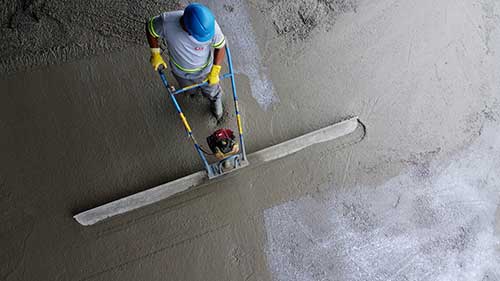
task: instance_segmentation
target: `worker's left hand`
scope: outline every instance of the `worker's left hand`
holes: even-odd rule
[[[208,75],[208,79],[209,85],[213,85],[218,84],[220,80],[219,75],[221,70],[221,66],[219,65],[213,65],[211,71]]]

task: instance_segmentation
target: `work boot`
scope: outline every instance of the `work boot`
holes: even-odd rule
[[[211,109],[212,113],[214,116],[218,121],[222,118],[223,114],[223,109],[222,98],[220,98],[216,100],[211,102]]]

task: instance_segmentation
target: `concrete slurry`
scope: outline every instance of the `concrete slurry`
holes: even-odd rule
[[[36,67],[52,65],[92,56],[109,53],[131,47],[143,45],[144,21],[162,10],[178,9],[179,1],[154,1],[150,0],[138,1],[112,1],[100,0],[83,3],[79,1],[49,0],[17,0],[15,1],[3,1],[0,10],[1,37],[0,48],[2,55],[0,59],[0,73],[5,74],[25,70],[30,70]]]
[[[354,145],[355,135],[303,151],[273,163],[245,170],[233,177],[92,227],[82,227],[72,219],[72,214],[197,171],[200,165],[156,74],[150,69],[147,46],[141,40],[143,24],[130,25],[120,16],[122,27],[120,36],[113,37],[114,25],[100,25],[100,18],[114,18],[105,5],[117,4],[116,10],[140,21],[175,3],[152,1],[129,2],[124,6],[105,0],[84,6],[82,1],[48,1],[15,1],[22,10],[2,9],[2,38],[2,66],[0,114],[0,249],[0,280],[413,280],[499,280],[499,167],[500,85],[500,3],[495,0],[466,1],[462,0],[292,1],[227,1],[207,2],[219,14],[229,42],[239,42],[234,19],[226,21],[230,14],[245,8],[256,41],[235,51],[235,64],[246,46],[258,46],[257,66],[274,90],[269,106],[263,106],[251,75],[240,63],[237,78],[250,153],[357,114],[369,129],[363,142]],[[217,126],[208,111],[208,103],[201,97],[179,99],[201,140]],[[36,56],[47,46],[60,45],[57,40],[83,45],[79,54]],[[50,28],[44,25],[50,17],[32,15],[32,4],[43,11],[61,14]],[[54,33],[55,26],[70,26],[69,32]],[[111,48],[93,48],[100,41],[112,43]],[[223,125],[232,126],[235,116],[228,114]],[[66,25],[75,9],[82,12]],[[12,42],[22,38],[18,53]],[[28,14],[33,24],[21,24]]]

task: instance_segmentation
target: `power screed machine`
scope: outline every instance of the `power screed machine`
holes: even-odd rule
[[[223,79],[230,78],[235,112],[239,138],[237,143],[234,135],[233,130],[226,128],[219,129],[206,139],[212,153],[203,148],[198,142],[189,123],[176,99],[176,95],[207,85],[208,81],[182,88],[177,90],[169,84],[163,69],[158,71],[162,81],[178,113],[188,135],[203,163],[209,179],[213,179],[236,170],[244,167],[249,164],[246,155],[244,140],[243,127],[242,120],[239,108],[238,99],[234,75],[231,55],[229,47],[225,46],[229,72],[221,76],[221,80]],[[209,163],[207,159],[206,155],[214,155],[218,160],[213,163]]]
[[[211,153],[202,147],[196,139],[190,126],[177,101],[176,96],[187,91],[206,85],[208,81],[176,90],[170,85],[163,70],[158,71],[161,79],[178,113],[186,131],[198,154],[204,166],[204,170],[180,178],[146,190],[124,197],[74,215],[74,219],[82,225],[89,226],[110,218],[147,206],[187,191],[224,178],[223,176],[247,166],[252,162],[252,168],[287,156],[298,152],[316,144],[320,144],[345,137],[359,131],[354,140],[348,140],[349,145],[362,141],[366,134],[366,126],[356,117],[352,117],[325,127],[263,149],[252,153],[247,157],[245,147],[242,118],[240,113],[230,50],[226,44],[226,50],[229,72],[221,76],[222,80],[230,77],[236,117],[236,121],[238,129],[238,136],[237,140],[232,130],[225,128],[219,129],[207,138]],[[217,161],[210,163],[207,159],[207,155],[214,155]]]

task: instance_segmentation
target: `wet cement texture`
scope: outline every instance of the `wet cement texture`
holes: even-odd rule
[[[3,1],[1,5],[0,125],[0,280],[190,280],[245,280],[249,281],[314,280],[462,280],[473,281],[500,280],[499,138],[500,114],[500,2],[493,0],[468,1],[464,0],[248,1],[205,1],[215,12],[233,50],[237,83],[249,153],[356,115],[367,125],[367,135],[361,143],[355,143],[359,136],[349,136],[258,167],[250,167],[225,180],[90,227],[81,227],[72,218],[73,214],[197,171],[202,168],[177,116],[148,60],[149,55],[143,32],[143,20],[179,4],[172,1]],[[220,126],[234,127],[234,114],[229,112],[219,126],[210,116],[208,102],[201,97],[181,96],[180,103],[200,140]],[[230,108],[229,84],[224,82],[226,107]]]
[[[0,74],[7,74],[22,70],[28,70],[42,66],[52,65],[80,59],[94,55],[109,53],[118,51],[128,47],[144,45],[144,23],[146,19],[162,11],[175,9],[179,5],[177,1],[138,1],[134,2],[126,1],[93,1],[83,4],[79,1],[47,0],[17,0],[15,1],[2,1],[1,8],[0,51],[2,55],[0,62]]]
[[[329,29],[334,23],[336,18],[344,13],[355,11],[357,3],[356,0],[301,0],[297,1],[271,0],[269,2],[270,15],[277,34],[281,37],[285,37],[288,42],[292,43],[299,40],[301,41],[309,38],[315,28],[322,28]]]
[[[434,161],[429,164],[428,170],[436,174],[423,174],[417,166],[407,172],[391,179],[367,192],[367,187],[359,186],[344,192],[334,192],[320,198],[309,196],[265,210],[265,220],[269,244],[268,253],[270,265],[276,280],[495,280],[500,277],[500,256],[497,249],[500,242],[495,230],[495,219],[500,197],[500,141],[499,126],[488,123],[483,129],[481,136],[464,151],[444,162]]]

